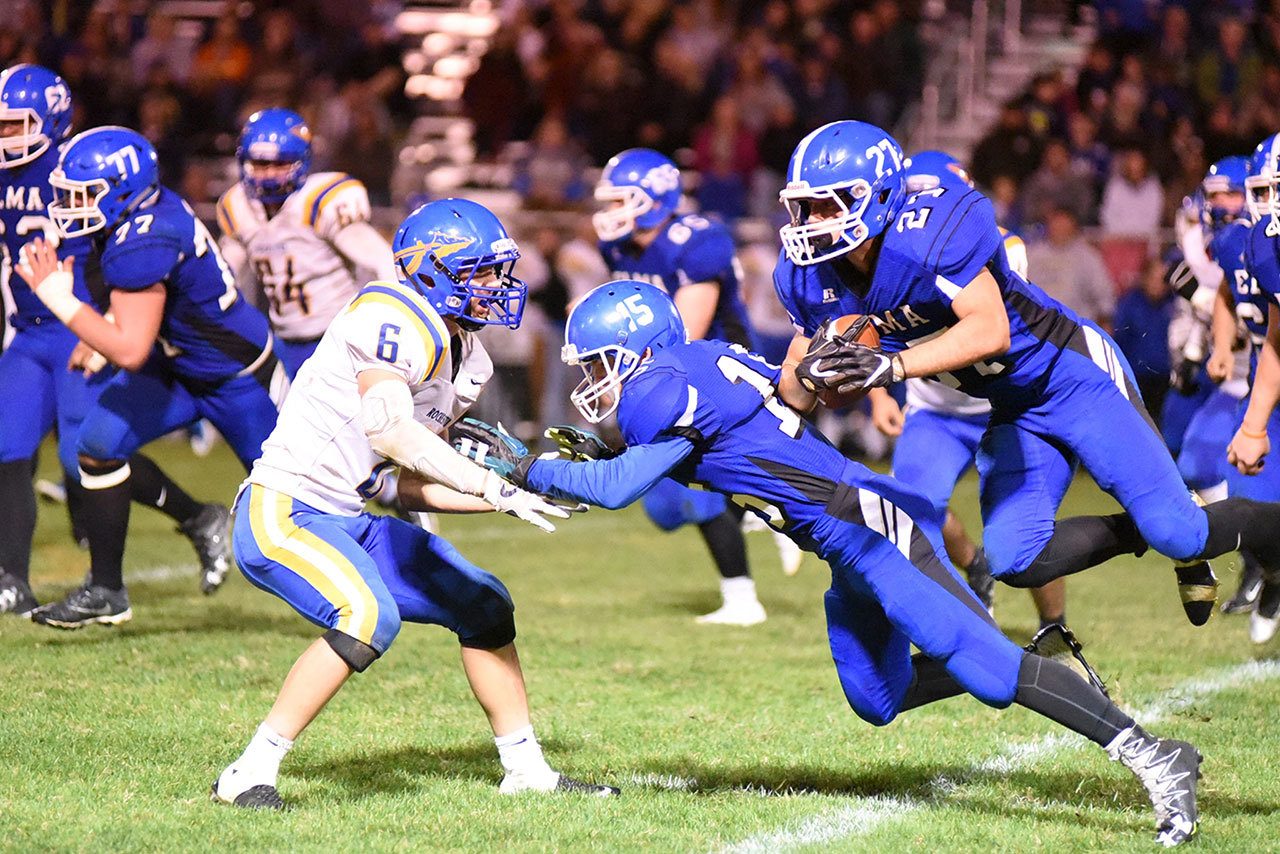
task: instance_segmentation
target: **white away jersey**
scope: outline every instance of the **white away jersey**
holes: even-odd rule
[[[300,188],[288,196],[274,216],[269,218],[262,203],[249,197],[239,182],[222,195],[217,206],[217,219],[224,241],[236,241],[248,255],[249,270],[265,297],[272,328],[284,340],[307,340],[319,338],[334,317],[359,288],[355,269],[334,246],[335,236],[353,222],[368,222],[371,208],[364,184],[344,173],[327,172],[310,174]]]
[[[415,419],[440,435],[473,404],[492,373],[492,363],[475,334],[461,331],[456,339],[462,352],[451,353],[451,339],[442,319],[424,298],[405,285],[375,281],[365,286],[332,322],[313,355],[301,369],[280,412],[279,419],[249,477],[250,482],[281,492],[324,512],[355,516],[380,488],[383,477],[396,466],[372,450],[360,424],[360,400],[357,377],[360,372],[373,369],[392,372],[405,378],[413,398]]]

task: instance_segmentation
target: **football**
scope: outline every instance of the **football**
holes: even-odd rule
[[[854,390],[843,394],[832,390],[819,390],[817,396],[822,405],[833,410],[850,408],[862,400],[868,393],[864,390]],[[857,314],[849,314],[837,318],[828,325],[826,333],[831,339],[846,335],[855,324],[865,316]],[[856,337],[856,342],[870,347],[878,347],[880,339],[874,323],[866,323]]]

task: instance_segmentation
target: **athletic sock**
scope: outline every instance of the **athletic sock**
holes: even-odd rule
[[[898,712],[905,711],[965,693],[965,689],[947,671],[943,662],[928,657],[921,653],[917,653],[912,656],[913,678]]]
[[[84,498],[86,490],[78,481],[68,474],[63,481],[66,498],[66,508],[72,532],[72,537],[80,548],[87,548],[88,536],[84,520]]]
[[[1061,577],[1079,572],[1123,554],[1143,555],[1148,546],[1129,514],[1120,513],[1107,516],[1084,516],[1065,519],[1057,522],[1052,537],[1038,556],[1024,572],[1001,577],[1002,581],[1014,587],[1038,587]]]
[[[1199,500],[1205,505],[1215,503],[1226,499],[1229,494],[1229,488],[1226,480],[1204,489],[1199,489],[1194,491]]]
[[[712,519],[699,525],[700,530],[722,579],[749,577],[745,543],[739,520],[731,512],[727,511]]]
[[[0,464],[0,520],[3,520],[4,534],[0,538],[0,568],[24,581],[29,579],[31,548],[36,522],[37,511],[35,494],[32,485],[32,459],[22,459]]]
[[[295,742],[283,737],[274,731],[267,723],[263,722],[240,757],[224,770],[217,783],[217,791],[221,797],[231,800],[251,788],[261,785],[276,786],[280,764]]]
[[[202,506],[172,480],[149,458],[138,453],[130,458],[129,464],[132,471],[131,484],[131,500],[163,512],[180,525],[189,521],[199,513]]]
[[[749,575],[740,577],[722,578],[720,584],[723,603],[727,605],[748,604],[758,602],[755,583]]]
[[[122,462],[112,462],[81,469],[81,482],[85,489],[83,500],[83,519],[90,544],[90,579],[92,584],[114,590],[123,589],[122,564],[130,512],[131,490],[129,464]]]
[[[1014,702],[1046,717],[1104,747],[1109,746],[1123,730],[1134,725],[1134,721],[1122,711],[1106,696],[1064,664],[1028,652],[1022,657]]]
[[[1264,502],[1234,497],[1204,507],[1208,522],[1208,533],[1204,549],[1198,557],[1206,559],[1239,549],[1249,549],[1266,569],[1280,570],[1280,538],[1275,535],[1280,529],[1280,503]]]
[[[531,724],[503,736],[495,737],[495,744],[498,750],[501,764],[506,773],[534,776],[557,773],[547,764]]]

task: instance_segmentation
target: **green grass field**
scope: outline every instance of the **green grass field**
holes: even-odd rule
[[[994,711],[963,697],[912,712],[883,730],[864,725],[845,705],[827,651],[821,599],[828,569],[811,556],[794,579],[781,575],[769,536],[748,538],[768,623],[748,629],[695,626],[691,619],[717,603],[715,578],[695,531],[661,535],[635,510],[579,516],[551,537],[508,517],[445,518],[444,532],[468,556],[502,576],[516,598],[520,644],[539,734],[553,764],[573,774],[625,786],[624,798],[606,802],[572,797],[502,798],[494,745],[459,667],[456,643],[444,629],[408,626],[385,659],[351,682],[291,753],[282,769],[281,792],[295,807],[285,814],[249,814],[209,803],[208,784],[240,750],[264,714],[293,659],[319,632],[237,574],[211,599],[199,595],[190,549],[159,515],[135,509],[127,561],[135,620],[120,628],[63,633],[5,617],[0,623],[0,847],[13,850],[597,850],[743,851],[816,850],[1151,850],[1153,821],[1144,793],[1124,769],[1025,710]],[[1280,779],[1274,768],[1280,663],[1247,641],[1247,619],[1217,616],[1202,630],[1185,623],[1166,561],[1120,559],[1069,582],[1069,621],[1122,704],[1145,715],[1151,729],[1195,742],[1205,755],[1200,849],[1230,852],[1276,850]],[[62,508],[42,507],[32,576],[42,601],[60,594],[82,577],[88,558],[71,545]],[[241,473],[224,446],[207,460],[195,460],[181,445],[159,445],[155,454],[174,476],[204,497],[229,500]],[[1027,595],[1000,589],[997,618],[1012,637],[1025,642],[1036,622]],[[1072,489],[1066,512],[1092,512],[1112,505],[1085,480]],[[955,505],[976,526],[975,483],[965,481]],[[1224,585],[1234,590],[1234,567],[1223,564]]]

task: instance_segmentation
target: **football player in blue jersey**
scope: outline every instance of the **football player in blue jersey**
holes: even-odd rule
[[[592,217],[602,255],[612,275],[650,282],[671,294],[687,323],[691,339],[712,338],[751,347],[751,327],[740,292],[740,275],[732,235],[723,224],[694,214],[680,215],[677,210],[682,196],[681,174],[673,161],[650,148],[625,150],[609,160],[594,191],[603,208]],[[758,599],[749,570],[739,515],[718,495],[690,490],[669,479],[656,484],[644,498],[644,509],[653,522],[667,532],[688,524],[697,524],[721,576],[722,607],[697,619],[701,623],[751,625],[763,621],[767,614]],[[782,548],[795,547],[783,540]]]
[[[46,625],[72,629],[90,623],[116,624],[132,617],[122,577],[122,561],[129,514],[131,458],[142,445],[199,418],[208,418],[220,431],[247,469],[274,425],[287,381],[274,354],[265,316],[242,299],[210,233],[181,198],[160,184],[155,150],[143,136],[127,128],[103,127],[80,133],[66,145],[50,178],[55,196],[47,211],[63,240],[91,237],[99,250],[103,283],[109,296],[110,312],[105,316],[74,292],[75,259],[59,260],[51,242],[38,238],[22,247],[19,271],[40,301],[86,345],[122,369],[107,380],[80,426],[77,448],[91,561],[90,578],[63,601],[37,609],[31,618]]]
[[[79,340],[31,290],[17,268],[21,247],[38,235],[52,242],[58,238],[45,211],[52,193],[48,178],[58,164],[59,148],[70,133],[72,101],[64,80],[46,68],[25,63],[0,72],[0,235],[10,273],[5,288],[13,302],[13,340],[0,359],[0,393],[11,407],[0,421],[0,518],[4,518],[6,534],[0,538],[0,611],[27,616],[38,606],[29,584],[31,549],[37,514],[31,479],[34,457],[43,438],[56,427],[69,508],[79,527],[84,525],[76,446],[80,424],[101,386],[101,379],[89,381],[81,371],[67,369]],[[147,458],[137,454],[130,462],[135,472],[133,499],[161,510],[175,520],[197,549],[203,570],[202,588],[211,593],[230,567],[227,509],[221,505],[196,503]],[[68,287],[74,300],[93,303],[89,279],[95,278],[89,238],[77,237],[58,242],[56,253],[72,269]]]
[[[962,568],[970,584],[989,610],[993,610],[994,583],[984,551],[971,540],[961,521],[947,507],[958,479],[976,462],[979,443],[989,421],[990,403],[933,380],[917,377],[906,382],[906,418],[886,389],[878,388],[871,392],[874,423],[888,434],[898,433],[893,460],[893,476],[924,493],[946,517],[942,531],[952,563]],[[904,163],[906,192],[926,192],[945,184],[955,184],[958,189],[973,188],[973,181],[957,159],[943,151],[929,150],[914,154]],[[1030,590],[1041,624],[1037,642],[1048,643],[1059,637],[1073,640],[1065,625],[1065,580],[1059,579]],[[1002,230],[1005,252],[1012,270],[1025,278],[1027,274],[1026,246],[1019,236]]]
[[[1280,437],[1280,415],[1275,408],[1280,396],[1280,359],[1276,359],[1280,338],[1280,314],[1276,305],[1280,295],[1280,247],[1276,246],[1280,230],[1280,134],[1265,138],[1251,158],[1246,197],[1250,219],[1239,220],[1215,239],[1214,247],[1225,272],[1214,317],[1214,344],[1228,339],[1237,317],[1245,323],[1251,345],[1251,392],[1237,419],[1237,429],[1228,448],[1228,460],[1244,477],[1229,477],[1229,492],[1273,500],[1280,498],[1280,467],[1271,453],[1271,437]],[[1280,624],[1280,573],[1264,561],[1264,582],[1250,625],[1251,638],[1258,644],[1271,640]],[[1222,374],[1224,366],[1211,364],[1211,371]]]
[[[1199,626],[1210,618],[1217,595],[1217,582],[1207,560],[1244,545],[1267,566],[1280,566],[1280,505],[1233,497],[1203,508],[1189,495],[1159,433],[1143,405],[1128,364],[1110,336],[1011,271],[990,201],[973,189],[942,186],[908,195],[903,186],[902,152],[896,141],[880,128],[846,120],[817,128],[797,146],[781,196],[793,220],[781,229],[784,248],[774,275],[777,292],[802,332],[792,341],[779,387],[786,402],[804,411],[815,404],[817,391],[866,389],[929,375],[992,403],[991,422],[981,441],[978,460],[985,546],[994,576],[1015,586],[1035,587],[1122,554],[1142,554],[1149,546],[1174,559],[1179,590],[1188,619]],[[1123,506],[1122,514],[1054,519],[1079,462]],[[853,313],[872,316],[880,335],[879,347],[869,347],[830,332],[832,319]]]
[[[781,370],[737,345],[715,340],[687,341],[680,315],[666,294],[645,283],[616,280],[591,291],[571,312],[566,331],[565,362],[581,365],[585,378],[572,398],[586,420],[596,423],[615,410],[627,447],[615,456],[580,462],[489,453],[481,458],[533,492],[615,508],[627,505],[665,476],[712,490],[749,507],[831,565],[832,583],[824,598],[830,646],[842,688],[852,709],[869,724],[886,725],[900,712],[967,691],[993,708],[1022,705],[1094,741],[1134,772],[1150,794],[1158,819],[1157,840],[1169,846],[1190,840],[1197,828],[1195,787],[1200,756],[1190,744],[1149,736],[1099,689],[1062,662],[1024,651],[1003,635],[948,561],[940,532],[941,514],[919,492],[846,458],[777,394]],[[584,433],[574,445],[586,450],[594,443]]]

